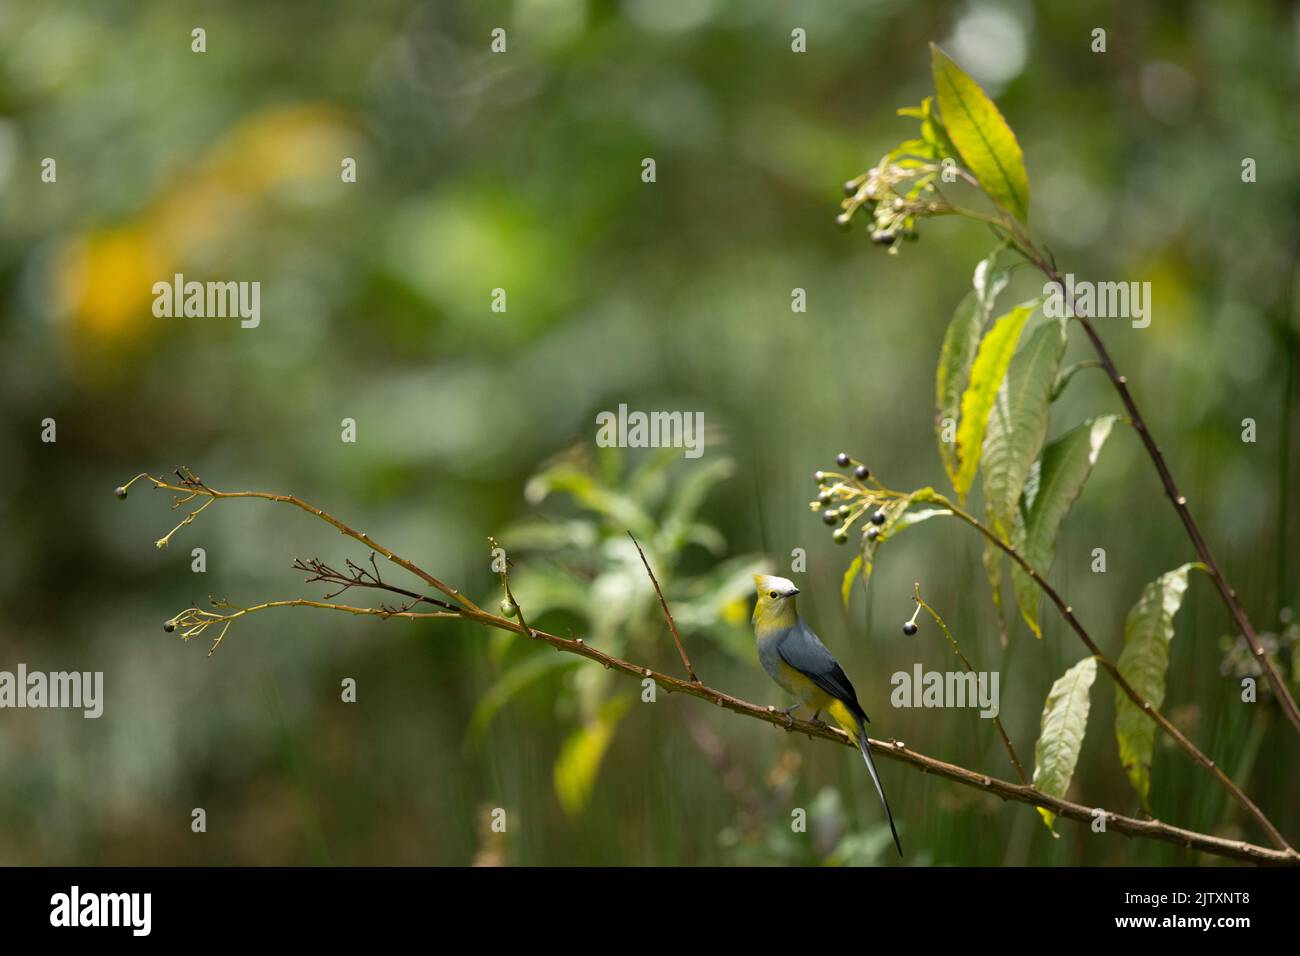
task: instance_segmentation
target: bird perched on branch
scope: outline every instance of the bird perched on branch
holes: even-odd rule
[[[759,659],[764,669],[777,684],[798,698],[798,702],[784,711],[789,716],[800,706],[809,707],[816,721],[823,710],[857,743],[882,802],[900,858],[903,852],[893,818],[871,755],[865,727],[869,721],[857,699],[855,690],[843,670],[822,642],[797,613],[795,597],[800,591],[790,580],[781,577],[755,574],[754,578],[758,598],[753,617]]]

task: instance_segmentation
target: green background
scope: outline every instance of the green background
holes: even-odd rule
[[[727,456],[736,467],[701,503],[708,541],[651,553],[676,604],[721,561],[765,559],[786,574],[792,548],[807,549],[801,608],[852,676],[877,735],[1005,779],[1014,776],[991,725],[969,711],[890,708],[892,672],[958,668],[933,625],[903,637],[915,580],[981,669],[1002,672],[1002,719],[1029,763],[1047,688],[1084,650],[1049,610],[1041,643],[1018,620],[1001,648],[973,534],[955,523],[930,522],[883,550],[868,595],[842,610],[838,584],[850,556],[807,509],[812,471],[847,449],[897,488],[945,484],[933,434],[933,373],[944,326],[992,239],[977,224],[933,221],[896,258],[833,226],[842,185],[913,130],[894,110],[930,93],[928,40],[939,42],[994,95],[1025,149],[1034,235],[1077,277],[1152,282],[1151,328],[1108,322],[1102,331],[1217,555],[1261,632],[1297,599],[1287,456],[1294,457],[1294,255],[1300,191],[1295,104],[1300,26],[1293,7],[1277,3],[1035,4],[521,0],[514,3],[18,3],[0,11],[0,669],[104,670],[107,702],[99,721],[64,711],[0,711],[0,863],[682,864],[895,862],[870,783],[856,755],[676,696],[628,706],[579,806],[556,795],[555,762],[600,707],[639,688],[580,676],[590,665],[545,669],[474,732],[474,709],[511,669],[547,650],[451,622],[402,624],[292,608],[239,621],[216,656],[161,631],[162,620],[210,594],[242,603],[326,593],[287,567],[293,556],[364,560],[367,552],[300,512],[262,502],[218,502],[162,552],[152,545],[179,517],[142,484],[121,504],[111,489],[136,473],[189,465],[214,487],[297,493],[495,607],[486,539],[548,522],[578,537],[512,552],[521,595],[550,581],[577,581],[588,611],[558,608],[530,622],[564,634],[602,633],[631,659],[677,674],[680,665],[617,519],[597,520],[563,493],[530,503],[524,486],[557,455],[588,461],[616,493],[643,496],[653,517],[693,473]],[[1117,429],[1063,533],[1051,577],[1108,654],[1119,656],[1124,615],[1147,581],[1195,556],[1131,429]],[[1247,706],[1221,670],[1228,616],[1204,577],[1194,577],[1173,646],[1165,713],[1241,783],[1286,834],[1300,835],[1295,766],[1300,747],[1270,700]],[[1165,864],[1212,860],[1062,821],[1054,840],[1034,812],[879,759],[911,864]],[[787,703],[756,665],[734,587],[682,629],[705,682],[757,702]],[[704,412],[711,440],[699,461],[595,455],[595,414],[619,406]],[[1157,739],[1151,809],[1162,821],[1256,842],[1264,837],[1186,756]],[[150,286],[173,275],[262,282],[262,323],[153,317]],[[1115,756],[1113,685],[1099,676],[1072,799],[1132,815],[1139,807]],[[1119,405],[1103,376],[1085,371],[1054,410],[1052,433]],[[1022,271],[1007,302],[1035,295],[1041,284]],[[508,832],[488,833],[485,814],[504,808]],[[340,157],[357,159],[357,183],[340,182]],[[807,835],[789,830],[795,807],[812,815]],[[192,547],[207,549],[207,574],[190,572]],[[39,181],[44,157],[57,159],[57,184]],[[507,30],[507,53],[488,51],[493,28]],[[207,29],[207,53],[190,52],[193,27]],[[1245,156],[1258,161],[1258,183],[1240,182]],[[193,807],[207,810],[207,833],[190,832]],[[1093,28],[1107,29],[1107,53],[1090,52]],[[358,681],[357,703],[339,701],[345,677]],[[57,420],[57,443],[40,442],[43,418]],[[791,289],[806,289],[807,313],[791,312]],[[807,30],[807,53],[790,51],[793,28]],[[1088,570],[1096,547],[1107,550],[1107,573]],[[642,158],[656,159],[657,182],[641,182]],[[1241,442],[1242,419],[1257,421],[1258,442]],[[488,308],[496,287],[507,290],[508,312]],[[355,445],[339,440],[347,417],[358,422]]]

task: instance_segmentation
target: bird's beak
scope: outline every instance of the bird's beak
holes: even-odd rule
[[[792,596],[796,595],[800,592],[798,588],[794,589],[790,592],[790,596]]]

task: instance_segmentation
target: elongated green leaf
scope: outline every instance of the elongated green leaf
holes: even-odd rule
[[[981,468],[986,506],[994,530],[1007,539],[1012,533],[1023,487],[1046,436],[1050,412],[1050,394],[1066,344],[1063,320],[1048,320],[1031,334],[1027,342],[1014,356],[990,413],[983,444]]]
[[[955,439],[956,426],[959,421],[960,402],[979,343],[983,325],[982,309],[976,292],[972,290],[966,294],[958,305],[947,328],[941,349],[936,378],[936,412],[935,427],[939,452],[950,482],[955,488],[958,478],[960,462]]]
[[[1022,329],[1036,307],[1036,303],[1030,302],[1016,307],[998,319],[981,342],[971,368],[970,381],[962,396],[960,420],[957,431],[958,474],[953,486],[960,499],[964,500],[978,470],[989,415],[1016,348]]]
[[[959,419],[961,396],[969,381],[971,365],[976,355],[980,339],[998,294],[1007,283],[1007,271],[995,271],[996,260],[1002,249],[1001,245],[976,265],[973,277],[973,289],[960,302],[947,328],[941,349],[936,378],[936,433],[940,454],[950,482],[955,484],[959,464],[956,443],[948,433],[948,421],[955,427]]]
[[[1096,660],[1088,656],[1072,666],[1054,683],[1048,695],[1042,712],[1039,738],[1035,746],[1035,765],[1032,782],[1034,787],[1043,793],[1063,798],[1068,790],[1083,743],[1090,703],[1090,689],[1096,676]],[[1045,823],[1054,832],[1054,814],[1042,808],[1037,808]]]
[[[554,767],[554,786],[562,807],[571,817],[580,812],[588,801],[599,768],[619,722],[632,702],[631,697],[618,697],[605,702],[594,717],[571,734],[564,744]]]
[[[1161,576],[1146,586],[1141,597],[1128,614],[1125,625],[1125,643],[1118,662],[1118,669],[1135,691],[1158,710],[1164,702],[1169,649],[1174,633],[1174,617],[1181,605],[1188,583],[1189,572],[1194,568],[1204,568],[1198,563],[1188,563]],[[1149,809],[1150,774],[1155,730],[1155,721],[1121,692],[1117,692],[1116,732],[1121,762],[1144,807]]]
[[[1023,557],[1041,576],[1048,573],[1054,560],[1055,544],[1060,529],[1092,470],[1118,416],[1103,416],[1081,424],[1047,446],[1040,460],[1036,489],[1032,494],[1027,480],[1024,497],[1029,502],[1027,514],[1015,537],[1015,544]],[[1041,595],[1037,586],[1018,564],[1012,564],[1013,584],[1018,606],[1026,622],[1036,636],[1042,637],[1037,615]]]
[[[1020,146],[1013,132],[993,102],[972,78],[935,45],[931,44],[933,77],[941,119],[949,137],[960,153],[961,158],[989,196],[1022,222],[1026,222],[1029,202],[1029,183]]]

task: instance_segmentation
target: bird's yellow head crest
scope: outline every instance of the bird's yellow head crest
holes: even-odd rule
[[[753,577],[758,598],[753,617],[753,620],[757,628],[786,627],[792,626],[797,620],[795,596],[800,590],[788,579],[772,575],[756,574]]]

